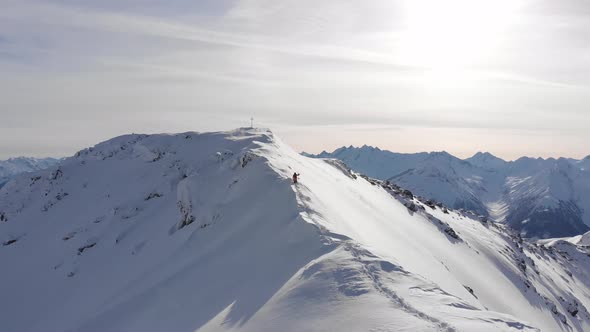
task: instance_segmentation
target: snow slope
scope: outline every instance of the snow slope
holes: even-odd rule
[[[0,288],[0,330],[13,331],[401,331],[582,331],[590,329],[590,285],[588,248],[572,244],[558,248],[527,242],[500,224],[489,223],[470,214],[449,210],[434,202],[423,202],[396,186],[355,174],[338,161],[307,158],[296,153],[268,130],[240,129],[229,132],[121,136],[82,151],[54,168],[16,177],[0,190],[0,262],[2,269]],[[301,173],[300,183],[293,185],[289,178],[294,171]]]
[[[45,169],[56,164],[61,160],[53,158],[38,158],[18,157],[0,161],[0,188],[12,177],[19,174],[38,170]]]
[[[583,234],[572,237],[545,239],[539,240],[536,242],[542,245],[554,245],[560,242],[565,241],[575,245],[582,246],[590,246],[590,232],[588,232]]]
[[[571,236],[583,233],[590,229],[590,172],[586,170],[587,158],[580,161],[562,158],[536,159],[524,157],[512,162],[507,162],[488,153],[477,153],[473,157],[462,160],[444,152],[437,152],[413,154],[398,154],[366,146],[361,148],[350,147],[337,149],[332,153],[325,152],[314,157],[340,159],[355,170],[383,180],[387,179],[411,190],[417,194],[437,200],[457,209],[462,208],[475,211],[499,221],[504,221],[521,232],[522,236],[542,238]]]
[[[573,160],[572,162],[577,166],[583,170],[590,171],[590,155],[579,161],[577,160]]]

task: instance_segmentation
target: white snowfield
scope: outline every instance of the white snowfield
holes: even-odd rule
[[[0,331],[347,331],[590,331],[590,259],[587,248],[563,240],[554,246],[526,242],[504,227],[430,203],[423,203],[391,185],[356,175],[337,161],[302,157],[265,129],[242,129],[219,133],[163,135],[125,135],[100,144],[64,161],[59,167],[17,177],[0,189]],[[291,184],[292,172],[302,173],[298,185]]]

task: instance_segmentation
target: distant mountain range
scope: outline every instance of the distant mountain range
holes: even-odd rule
[[[317,155],[303,154],[311,157],[339,159],[354,170],[372,177],[393,182],[412,191],[416,194],[439,201],[451,207],[468,209],[501,222],[505,222],[527,237],[543,238],[572,236],[584,233],[590,229],[590,156],[580,160],[568,158],[548,159],[523,157],[513,161],[506,161],[486,152],[479,152],[468,159],[460,159],[446,152],[437,152],[408,154],[396,153],[365,145],[361,147],[342,147],[330,153],[325,151]]]
[[[50,158],[40,158],[20,157],[15,158],[11,158],[7,160],[0,160],[0,188],[11,178],[19,174],[24,173],[36,171],[40,170],[45,169],[58,163],[62,159]]]

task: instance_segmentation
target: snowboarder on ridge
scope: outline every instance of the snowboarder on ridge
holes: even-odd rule
[[[297,183],[299,174],[295,172],[292,177],[293,181],[293,183],[297,184],[295,183]]]

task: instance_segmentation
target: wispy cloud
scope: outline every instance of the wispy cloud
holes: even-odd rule
[[[175,1],[137,5],[112,0],[90,3],[74,1],[8,1],[0,2],[0,110],[2,117],[0,141],[14,143],[14,137],[32,135],[57,135],[55,146],[62,144],[61,151],[78,148],[75,137],[55,132],[66,122],[68,126],[89,127],[93,123],[102,123],[100,127],[84,130],[89,142],[127,131],[159,131],[224,129],[252,116],[282,128],[293,126],[288,137],[304,137],[310,128],[363,126],[361,132],[401,128],[416,135],[428,130],[453,136],[453,131],[489,131],[500,135],[521,132],[523,139],[531,141],[530,131],[559,133],[573,127],[576,137],[562,141],[576,142],[587,134],[580,130],[590,118],[586,108],[590,102],[587,33],[590,29],[590,7],[581,0],[560,4],[547,0],[532,3],[522,1],[516,20],[507,26],[488,55],[475,62],[459,66],[450,59],[436,61],[437,54],[407,56],[408,36],[421,39],[425,33],[409,34],[408,0],[346,1],[271,0]],[[24,139],[19,147],[24,152],[37,151]],[[302,148],[309,150],[320,149],[317,139]],[[12,154],[5,143],[0,145],[0,156]],[[438,148],[452,151],[452,145]],[[449,61],[453,64],[444,68],[444,61]]]

